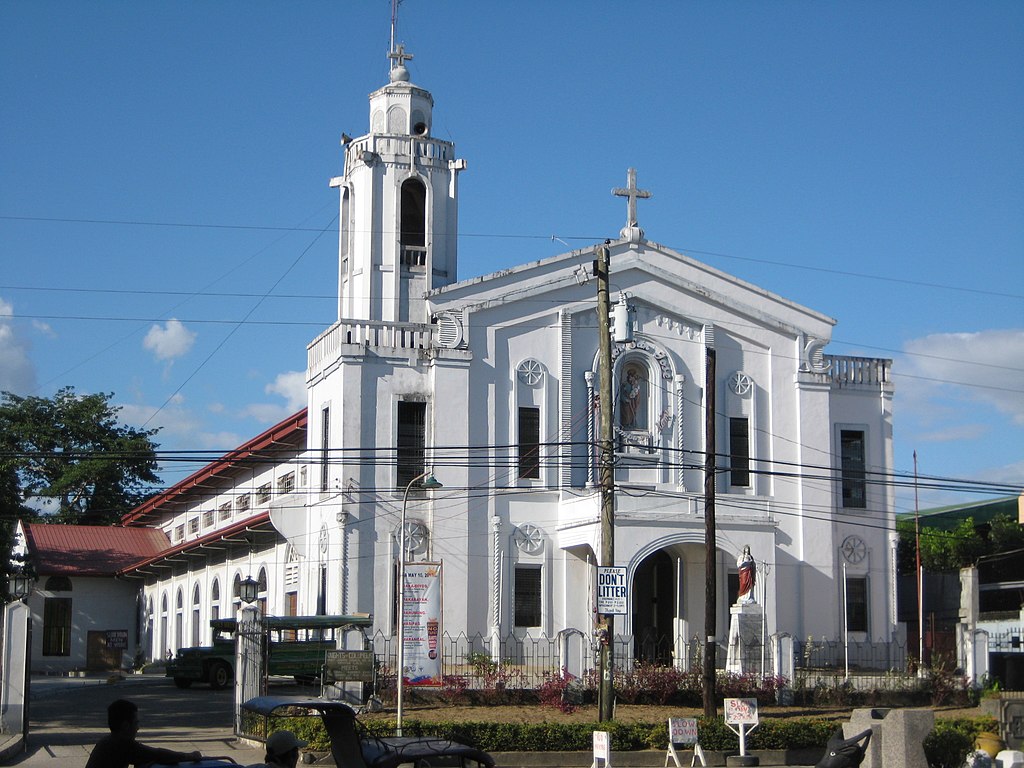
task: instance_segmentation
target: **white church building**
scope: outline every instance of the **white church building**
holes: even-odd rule
[[[595,628],[595,569],[602,549],[597,468],[599,348],[594,262],[597,245],[460,282],[457,249],[459,174],[467,168],[451,143],[432,136],[433,96],[410,81],[404,50],[393,51],[389,82],[369,96],[369,132],[345,143],[342,172],[330,183],[339,192],[338,320],[308,345],[308,408],[153,499],[123,521],[163,529],[172,549],[122,570],[141,585],[140,643],[151,658],[209,638],[209,619],[233,611],[238,580],[258,576],[261,605],[269,615],[371,612],[377,636],[395,636],[400,523],[405,510],[407,560],[443,564],[443,633],[451,637],[552,638],[572,628],[589,637]],[[636,175],[620,191],[627,217],[619,239],[608,243],[615,302],[626,305],[631,341],[612,343],[616,565],[626,567],[628,607],[614,630],[638,656],[685,664],[685,643],[705,635],[705,350],[716,350],[715,423],[717,454],[717,635],[726,642],[738,555],[748,545],[757,563],[757,600],[764,608],[766,634],[887,642],[896,630],[894,559],[893,439],[891,361],[826,354],[835,320],[648,240],[638,222]],[[423,492],[414,481],[430,470],[444,488]]]

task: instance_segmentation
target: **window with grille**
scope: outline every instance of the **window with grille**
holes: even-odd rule
[[[424,472],[425,460],[425,444],[426,402],[402,401],[398,403],[397,418],[397,462],[396,485],[398,489],[404,491],[415,478]]]
[[[867,579],[863,577],[847,577],[846,582],[847,630],[853,632],[868,632],[868,600]]]
[[[515,570],[514,581],[514,624],[518,627],[537,627],[541,625],[542,611],[541,567],[517,566]]]
[[[535,407],[519,407],[518,412],[518,478],[540,479],[540,409]]]
[[[241,494],[237,499],[236,504],[238,512],[245,512],[249,510],[250,506],[250,494]]]
[[[226,503],[221,505],[218,510],[219,520],[223,521],[230,519],[232,511],[231,505],[230,501]]]
[[[840,434],[841,477],[842,493],[842,506],[850,508],[866,508],[866,468],[865,435],[864,430],[851,430],[843,429]]]
[[[72,619],[72,598],[56,598],[50,597],[44,599],[43,614],[43,627],[42,652],[44,656],[70,656],[70,646]]]
[[[293,491],[295,487],[295,473],[292,471],[280,477],[277,482],[278,494],[287,494]]]
[[[258,487],[256,494],[256,504],[263,504],[269,502],[271,495],[271,483],[266,483]]]
[[[325,492],[329,491],[330,472],[329,461],[330,431],[330,407],[323,407],[321,415],[321,438],[320,491]]]
[[[733,487],[748,487],[750,483],[749,421],[746,417],[729,418],[730,483]]]

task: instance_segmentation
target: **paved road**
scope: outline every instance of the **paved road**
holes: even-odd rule
[[[236,741],[232,733],[232,690],[213,691],[204,686],[179,691],[168,678],[149,676],[132,676],[111,684],[100,678],[73,679],[63,678],[33,678],[30,690],[30,730],[26,751],[9,761],[8,765],[45,766],[52,768],[84,768],[91,748],[109,730],[106,725],[106,706],[116,698],[127,698],[138,704],[140,709],[139,740],[147,744],[182,751],[200,750],[204,755],[229,756],[241,765],[261,762],[263,749],[249,747]]]

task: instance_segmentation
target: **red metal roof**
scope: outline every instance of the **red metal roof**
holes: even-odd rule
[[[131,564],[150,557],[168,548],[171,544],[163,531],[154,528],[44,524],[26,524],[25,528],[28,548],[38,575],[111,576]]]
[[[118,571],[117,575],[132,575],[133,571],[142,569],[179,554],[202,548],[251,531],[271,532],[276,536],[276,531],[270,524],[270,512],[265,511],[199,538],[190,540],[171,547],[166,547],[158,552],[144,558],[136,558]]]
[[[199,470],[183,480],[140,505],[123,517],[121,523],[126,526],[141,524],[144,519],[156,513],[159,507],[171,502],[212,478],[232,471],[237,463],[271,447],[277,443],[293,441],[307,428],[307,408],[296,413]]]

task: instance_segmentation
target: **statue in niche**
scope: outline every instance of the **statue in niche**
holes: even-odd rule
[[[647,425],[647,383],[644,366],[638,364],[627,364],[623,369],[619,387],[620,427],[625,430],[634,430],[645,429]]]
[[[756,581],[756,565],[751,553],[749,545],[745,545],[740,555],[737,559],[737,565],[739,572],[739,585],[737,601],[737,605],[751,604],[756,602],[754,595],[754,588]]]

